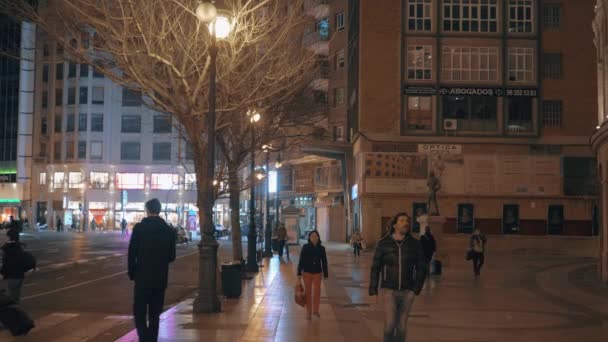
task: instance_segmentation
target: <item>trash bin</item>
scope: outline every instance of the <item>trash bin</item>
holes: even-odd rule
[[[232,262],[226,262],[222,263],[221,270],[222,288],[224,296],[228,298],[239,298],[242,292],[241,285],[241,261],[234,261]]]

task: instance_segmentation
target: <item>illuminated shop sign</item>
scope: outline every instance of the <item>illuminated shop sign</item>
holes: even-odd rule
[[[438,88],[432,87],[406,86],[408,87],[404,87],[404,94],[411,95],[427,96],[432,95],[464,96],[466,95],[479,96],[495,96],[518,97],[538,97],[538,89],[534,88],[491,88],[469,87],[442,87]]]
[[[16,178],[17,180],[16,174],[0,174],[0,183],[16,183]]]

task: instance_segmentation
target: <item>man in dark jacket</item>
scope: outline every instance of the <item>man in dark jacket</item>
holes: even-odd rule
[[[6,284],[8,296],[16,303],[19,303],[21,295],[21,290],[24,281],[25,269],[22,258],[23,252],[23,246],[19,240],[19,234],[17,230],[10,229],[7,233],[9,240],[1,248],[3,252],[1,273]]]
[[[150,199],[145,205],[147,216],[133,228],[128,254],[128,277],[135,282],[134,291],[134,318],[140,342],[157,341],[158,337],[160,315],[163,309],[165,292],[168,282],[169,263],[176,259],[175,234],[163,219],[159,217],[161,205],[158,199]]]
[[[427,265],[431,261],[436,251],[436,242],[429,226],[426,226],[425,229],[424,234],[420,236],[420,242],[423,249],[424,254]]]
[[[423,286],[427,272],[427,263],[420,242],[411,235],[411,228],[410,217],[405,213],[399,213],[389,221],[389,231],[377,244],[372,264],[370,280],[369,295],[373,296],[378,294],[379,280],[382,276],[382,299],[385,313],[384,342],[402,342],[406,340],[407,330],[407,321],[415,296],[419,294]]]

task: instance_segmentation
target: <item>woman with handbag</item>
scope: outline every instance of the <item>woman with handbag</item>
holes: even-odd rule
[[[312,314],[319,317],[321,275],[323,274],[324,278],[328,278],[328,266],[325,248],[321,244],[321,240],[318,231],[314,230],[309,233],[308,243],[303,246],[300,256],[297,273],[298,277],[298,282],[301,283],[303,278],[305,289],[306,298],[307,300],[306,305],[308,313],[307,319],[310,320]]]
[[[470,239],[470,249],[467,255],[467,259],[472,259],[473,265],[474,273],[476,277],[480,276],[480,272],[483,265],[485,261],[485,249],[487,240],[485,236],[481,234],[480,229],[476,228],[473,233]]]

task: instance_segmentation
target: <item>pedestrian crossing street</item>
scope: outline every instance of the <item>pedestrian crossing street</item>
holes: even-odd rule
[[[97,313],[65,313],[57,312],[43,315],[39,318],[35,319],[35,328],[31,330],[27,336],[16,338],[11,335],[7,330],[0,330],[0,341],[8,341],[31,342],[40,341],[59,342],[112,341],[126,332],[131,331],[133,324],[132,316],[124,315],[105,315]],[[119,333],[111,333],[117,328]]]

